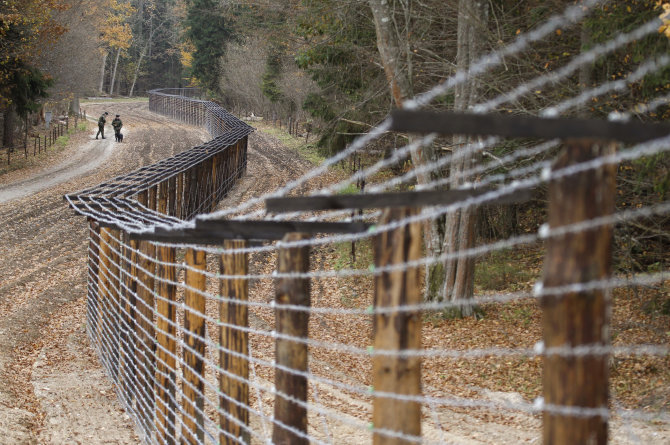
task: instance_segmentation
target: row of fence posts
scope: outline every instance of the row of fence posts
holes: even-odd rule
[[[103,227],[90,219],[88,315],[90,336],[98,340],[102,356],[107,356],[109,371],[121,390],[124,405],[131,408],[135,400],[141,426],[149,437],[154,430],[162,443],[174,443],[176,362],[176,287],[172,284],[176,280],[175,261],[176,249],[172,247],[156,247],[150,242],[130,239],[127,233],[115,228]],[[210,212],[243,173],[246,165],[247,137],[223,151],[139,193],[136,198],[140,204],[164,214],[188,219],[196,214]],[[187,291],[185,297],[188,309],[185,318],[186,345],[184,359],[188,366],[184,368],[184,423],[189,429],[185,436],[187,443],[195,443],[194,434],[201,437],[202,379],[204,374],[202,363],[204,324],[204,297],[193,289],[204,291],[205,276],[190,269],[186,274]],[[188,248],[185,261],[196,270],[204,269],[204,252]],[[105,350],[103,338],[111,339],[112,345]],[[158,313],[157,322],[153,323],[154,313]],[[159,297],[155,299],[154,288]]]
[[[273,114],[271,120],[272,124],[280,128],[280,129],[285,128],[287,132],[291,135],[295,137],[305,137],[305,142],[308,143],[310,135],[312,131],[312,123],[308,121],[300,121],[296,118],[290,116],[285,120],[282,119]]]
[[[70,127],[69,124],[70,119],[69,116],[61,120],[65,123],[59,122],[51,126],[53,127],[42,135],[37,135],[31,136],[33,140],[33,157],[55,144],[57,139],[67,133]],[[77,129],[79,119],[86,120],[86,115],[85,111],[81,111],[80,113],[74,114],[74,129]],[[11,165],[11,154],[17,150],[16,148],[11,148],[7,148],[7,165]],[[24,157],[26,160],[29,154],[28,141],[26,138],[23,145]]]
[[[111,353],[112,368],[126,397],[144,400],[141,423],[147,435],[155,433],[158,443],[175,443],[176,383],[176,304],[175,269],[176,247],[155,247],[151,242],[134,240],[116,229],[102,228],[92,222],[91,251],[96,251],[94,237],[100,237],[100,264],[92,264],[90,271],[105,270],[108,274],[91,275],[101,293],[97,302],[90,294],[93,306],[105,306],[112,314],[112,332],[106,335],[118,343]],[[373,444],[408,444],[404,436],[421,437],[421,356],[403,356],[402,350],[421,350],[421,311],[403,308],[421,304],[420,267],[394,267],[418,262],[422,253],[422,224],[415,222],[377,235],[374,242],[375,268],[385,271],[375,276],[374,309],[397,309],[376,312],[373,318],[372,360]],[[274,417],[272,440],[274,444],[307,444],[308,343],[289,339],[308,338],[309,310],[288,309],[310,306],[310,279],[303,276],[309,271],[310,246],[279,247],[277,271],[283,277],[276,281],[275,302],[276,357]],[[219,302],[219,371],[220,409],[220,444],[238,443],[239,436],[248,444],[249,434],[248,283],[246,279],[220,279],[219,293],[232,301]],[[189,247],[186,252],[183,376],[182,436],[184,443],[198,443],[204,440],[204,390],[206,259],[205,251]],[[607,300],[602,289],[542,296],[544,342],[547,347],[606,345]],[[607,353],[575,355],[554,354],[544,357],[544,399],[548,406],[600,409],[607,406]],[[543,285],[550,288],[608,278],[611,271],[611,225],[548,239]],[[613,213],[614,167],[607,166],[552,181],[549,188],[549,223],[553,228],[578,223]],[[586,437],[593,437],[598,445],[606,442],[607,421],[603,416],[544,412],[544,443],[586,443]],[[173,214],[182,205],[172,197],[174,187],[166,181],[138,195],[139,202],[162,213]],[[554,166],[564,167],[602,155],[589,144],[571,143]],[[249,267],[247,253],[229,253],[220,257],[220,274],[230,276],[246,276]],[[420,208],[407,206],[386,209],[377,224],[381,226],[417,215]],[[282,246],[310,238],[310,233],[286,233]],[[220,239],[225,249],[243,249],[247,244],[243,240]],[[113,252],[120,252],[118,240],[123,238],[131,248],[121,261]],[[117,288],[122,283],[123,296],[102,291]],[[128,342],[134,332],[137,343]],[[135,387],[143,394],[132,394]]]

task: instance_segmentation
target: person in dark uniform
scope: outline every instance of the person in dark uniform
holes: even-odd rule
[[[120,115],[117,114],[111,124],[113,126],[115,133],[115,138],[116,142],[120,142],[122,141],[121,130],[123,124],[120,118]]]
[[[108,115],[108,112],[104,112],[100,117],[98,121],[98,127],[99,129],[97,135],[96,133],[96,138],[97,140],[99,135],[102,135],[102,139],[105,139],[104,132],[104,127],[106,123],[106,119],[105,116]]]

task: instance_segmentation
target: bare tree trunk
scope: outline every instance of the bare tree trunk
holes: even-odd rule
[[[78,115],[79,111],[80,111],[79,94],[75,92],[69,108],[69,115],[74,115],[74,116]]]
[[[451,301],[472,299],[474,287],[474,257],[461,255],[464,251],[474,246],[475,232],[476,209],[470,208],[455,211],[447,215],[443,248],[448,257],[444,264],[444,275],[443,298]],[[457,70],[466,71],[481,53],[482,36],[486,35],[486,24],[488,20],[488,3],[483,0],[459,0],[457,40]],[[470,179],[462,173],[471,168],[478,159],[478,155],[467,154],[463,151],[472,138],[457,136],[454,139],[454,156],[450,170],[450,186],[457,189]],[[455,89],[455,97],[454,110],[464,111],[477,102],[479,95],[479,80],[473,78],[469,82],[458,85]],[[460,304],[451,315],[460,316],[471,316],[474,312],[472,304]]]
[[[134,73],[133,79],[129,93],[129,97],[133,96],[134,89],[141,65],[144,55],[145,52],[148,45],[149,44],[147,44],[140,54],[139,60]]]
[[[412,66],[411,61],[412,54],[410,48],[409,41],[411,12],[410,8],[411,2],[404,0],[392,0],[369,0],[369,4],[373,14],[377,38],[378,49],[395,104],[399,107],[414,95],[411,79]],[[428,255],[438,256],[442,248],[441,236],[443,220],[436,218],[424,224],[424,241]],[[436,155],[432,147],[419,147],[411,152],[412,164],[417,168],[430,162],[435,159]],[[403,12],[405,22],[402,32],[397,24],[392,12],[397,5]],[[429,276],[442,275],[442,264],[435,267],[427,266],[426,279],[428,284]],[[425,172],[417,175],[417,183],[422,184],[428,184],[432,179],[431,173]],[[429,299],[431,294],[427,284],[425,298]],[[413,137],[409,137],[409,143],[413,143]],[[439,286],[433,294],[439,294]],[[443,281],[440,277],[439,282]]]
[[[129,98],[133,96],[134,89],[141,65],[146,52],[151,46],[153,36],[156,31],[161,28],[165,21],[161,21],[158,26],[154,28],[152,27],[151,31],[149,35],[148,40],[146,44],[142,50],[137,64],[129,94]]]
[[[28,149],[27,148],[27,145],[29,129],[29,125],[28,114],[26,114],[26,116],[24,118],[24,145],[24,150]]]
[[[12,105],[6,108],[4,115],[4,120],[3,145],[9,150],[13,149],[15,141],[16,119],[16,114]]]
[[[99,88],[99,92],[103,92],[104,85],[104,81],[106,64],[108,53],[106,50],[103,55],[103,58],[101,71]]]
[[[115,81],[118,64],[119,56],[120,56],[121,48],[117,49],[117,55],[116,55],[114,67],[110,84],[110,89],[109,94],[113,96]]]

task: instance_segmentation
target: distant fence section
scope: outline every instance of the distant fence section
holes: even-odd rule
[[[193,88],[176,88],[170,89],[153,90],[149,92],[149,106],[150,110],[187,124],[204,127],[210,134],[214,138],[224,135],[229,139],[243,134],[249,127],[217,104],[210,101],[199,100],[199,89]]]
[[[174,290],[174,284],[165,281],[176,277],[169,275],[174,269],[163,265],[156,269],[155,260],[174,261],[174,249],[158,249],[156,245],[129,239],[129,231],[153,231],[156,227],[176,227],[197,215],[212,211],[246,170],[248,136],[254,129],[213,103],[196,99],[198,90],[154,90],[149,93],[151,110],[186,123],[206,127],[213,139],[206,143],[169,158],[65,197],[74,210],[88,217],[90,226],[88,271],[87,326],[91,340],[116,387],[120,399],[129,413],[142,429],[146,443],[155,443],[160,432],[161,443],[174,442],[174,414],[176,409],[188,409],[175,399],[175,359],[164,346],[176,342],[174,320],[176,309],[173,304],[153,297],[155,289]],[[165,273],[164,280],[156,280],[155,273]],[[155,417],[165,413],[159,424]],[[154,399],[160,396],[158,405]]]

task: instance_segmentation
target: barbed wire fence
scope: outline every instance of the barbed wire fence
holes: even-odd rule
[[[431,113],[419,109],[455,86],[493,67],[558,29],[579,22],[599,0],[572,6],[510,44],[416,98],[345,150],[306,174],[269,194],[215,212],[215,206],[245,172],[247,139],[253,129],[213,103],[199,100],[197,89],[175,89],[150,91],[150,110],[208,129],[213,139],[204,145],[66,197],[72,208],[89,219],[87,330],[120,399],[147,443],[459,443],[458,435],[445,426],[455,411],[475,419],[522,414],[543,419],[532,427],[549,443],[605,443],[612,423],[652,422],[663,435],[668,433],[670,417],[664,409],[623,409],[609,393],[608,371],[611,358],[646,356],[668,363],[668,342],[614,345],[609,331],[614,292],[620,288],[667,285],[668,271],[616,274],[612,267],[612,235],[620,227],[641,220],[668,216],[670,201],[620,211],[614,208],[616,165],[666,153],[670,148],[670,128],[663,124],[644,124],[620,119],[627,113],[648,113],[669,103],[666,95],[617,114],[609,121],[565,119],[558,116],[596,96],[629,88],[631,83],[668,65],[667,56],[640,64],[625,81],[608,82],[539,112],[540,118],[491,115],[499,106],[544,85],[561,81],[587,62],[658,30],[657,19],[581,54],[559,71],[539,77],[473,108],[476,114]],[[478,295],[473,299],[423,301],[421,276],[424,266],[544,243],[544,274],[532,290]],[[548,220],[538,230],[435,257],[425,254],[421,232],[424,224],[458,210],[524,200],[537,187],[548,187]],[[469,347],[468,339],[447,343],[448,327],[436,328],[424,322],[424,315],[466,305],[507,304],[535,302],[543,311],[542,334],[518,340],[518,347]],[[441,381],[462,367],[497,358],[513,365],[520,360],[542,360],[542,395],[534,400],[492,399],[469,389],[455,395],[442,389]],[[322,179],[329,167],[360,152],[388,131],[427,133],[374,164],[303,197],[293,196],[299,187]],[[413,192],[393,192],[399,186],[414,184],[417,174],[443,170],[452,160],[489,150],[508,138],[545,139],[501,157],[488,157],[460,174],[478,180],[459,189],[442,190],[448,179],[438,179]],[[435,161],[392,178],[375,174],[409,157],[411,151],[434,142],[437,133],[485,136]],[[370,245],[370,261],[333,264],[333,254],[352,241]],[[366,194],[337,194],[363,177],[367,181]],[[645,442],[631,431],[627,440]]]

